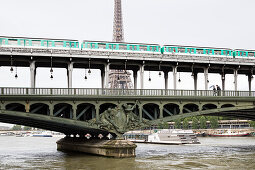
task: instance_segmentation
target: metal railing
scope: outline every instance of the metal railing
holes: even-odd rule
[[[255,91],[219,91],[215,93],[213,90],[177,90],[167,89],[169,90],[161,89],[112,89],[90,88],[20,88],[4,87],[0,87],[0,95],[2,96],[15,95],[27,95],[62,96],[194,96],[209,97],[207,96],[216,97],[224,96],[229,97],[255,97]]]

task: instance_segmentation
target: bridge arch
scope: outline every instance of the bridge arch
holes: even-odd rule
[[[222,107],[221,108],[234,107],[236,106],[232,104],[224,104],[220,106]]]
[[[71,104],[63,103],[59,103],[54,105],[53,114],[56,117],[69,118],[73,118],[73,108]]]
[[[45,115],[50,115],[49,105],[44,103],[35,103],[30,105],[30,108],[29,112],[31,113]]]
[[[176,115],[180,113],[180,109],[179,105],[178,105],[174,103],[167,103],[169,104],[165,104],[163,107],[163,117],[171,116]]]
[[[102,113],[109,108],[113,108],[117,107],[117,104],[115,104],[110,102],[108,103],[104,103],[100,105],[99,113],[101,114]]]
[[[183,113],[189,113],[199,111],[199,106],[198,105],[193,103],[188,103],[190,104],[185,104],[183,107]]]
[[[160,112],[159,107],[160,106],[154,103],[146,103],[148,104],[144,104],[143,107],[142,111],[143,115],[142,113],[143,118],[151,120],[159,118],[159,114]]]
[[[15,111],[26,112],[25,105],[20,103],[10,103],[6,105],[5,108],[6,110]]]
[[[88,120],[95,118],[96,113],[95,106],[94,104],[88,103],[81,103],[77,105],[76,116],[77,120],[85,121]]]
[[[209,103],[210,104],[205,104],[202,106],[202,110],[216,109],[217,109],[217,105]]]

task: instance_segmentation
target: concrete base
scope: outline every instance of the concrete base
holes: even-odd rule
[[[109,157],[124,158],[131,157],[135,157],[135,149],[137,146],[133,143],[129,141],[125,140],[98,140],[92,139],[90,140],[78,138],[70,138],[66,137],[57,141],[57,149],[63,151],[70,151],[81,152],[98,155]]]

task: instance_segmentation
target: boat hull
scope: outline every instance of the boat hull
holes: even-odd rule
[[[245,134],[239,134],[231,135],[225,134],[227,135],[223,134],[208,134],[208,136],[215,137],[241,137],[250,135],[247,133]]]

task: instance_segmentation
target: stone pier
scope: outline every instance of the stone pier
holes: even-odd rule
[[[135,157],[135,149],[137,146],[133,143],[129,141],[125,140],[103,140],[95,139],[77,138],[66,137],[57,141],[57,149],[61,151],[68,151],[81,152],[91,154],[104,156],[108,157],[125,158],[131,157]]]

